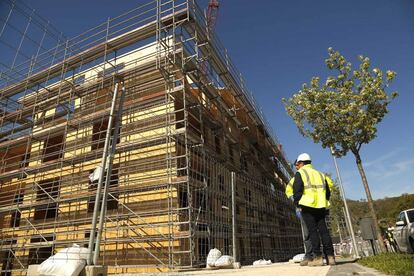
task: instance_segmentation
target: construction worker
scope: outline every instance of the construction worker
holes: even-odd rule
[[[300,262],[300,266],[304,266],[308,265],[309,261],[311,261],[313,257],[312,252],[312,244],[310,238],[309,232],[303,219],[299,208],[296,208],[296,214],[297,216],[300,220],[302,231],[303,243],[304,241],[305,254],[304,259]],[[286,196],[293,201],[293,188],[294,178],[293,176],[287,185],[286,184],[285,192]],[[296,160],[295,161],[294,163],[296,170],[298,170],[298,168]]]
[[[329,265],[336,265],[332,241],[326,225],[326,212],[329,202],[331,192],[329,183],[332,182],[329,177],[313,168],[311,164],[311,157],[306,153],[301,153],[297,159],[297,164],[298,170],[294,177],[293,188],[293,197],[295,205],[301,210],[302,217],[309,231],[312,247],[313,255],[313,260],[307,263],[310,266],[323,266],[323,260],[320,245],[320,240],[321,240],[326,254]]]

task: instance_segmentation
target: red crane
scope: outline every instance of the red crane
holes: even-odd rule
[[[218,0],[209,0],[207,14],[207,22],[208,30],[210,33],[214,31],[215,27],[217,21],[219,4]]]

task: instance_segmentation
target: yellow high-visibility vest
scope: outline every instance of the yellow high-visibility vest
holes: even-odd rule
[[[288,199],[289,198],[293,196],[293,187],[294,179],[296,178],[292,177],[288,184],[287,184],[285,189],[285,193]]]
[[[332,180],[331,179],[331,178],[326,175],[325,176],[325,180],[327,181],[331,196],[332,196],[333,190],[334,185]],[[327,207],[325,208],[329,208],[330,207],[330,203],[327,199]]]
[[[331,184],[333,187],[333,182],[326,176],[322,173],[314,169],[312,165],[309,164],[302,167],[298,172],[300,173],[302,180],[304,184],[304,191],[298,205],[301,205],[313,208],[326,208],[329,206],[329,202],[326,199],[326,189],[325,180],[327,180],[329,189],[331,190]]]

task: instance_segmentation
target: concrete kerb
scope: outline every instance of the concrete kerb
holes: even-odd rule
[[[237,275],[250,276],[258,275],[262,276],[279,275],[284,275],[307,276],[325,276],[329,270],[331,266],[311,267],[303,267],[299,266],[299,264],[291,262],[285,262],[283,263],[275,263],[268,265],[263,265],[255,266],[251,265],[247,266],[243,266],[239,269],[223,269],[211,271],[200,271],[189,273],[185,273],[185,275],[199,275],[208,274],[231,275]]]
[[[387,275],[383,273],[371,268],[363,266],[357,263],[353,262],[339,262],[338,265],[334,266],[331,267],[327,275],[328,276],[355,275],[376,276],[383,276]]]
[[[85,268],[80,272],[79,276],[107,276],[107,267],[105,266],[85,266]],[[42,275],[38,273],[38,269],[40,265],[29,265],[28,268],[26,276],[40,276]]]
[[[371,273],[378,276],[387,276],[387,274],[385,274],[375,269],[364,266],[357,263],[354,263],[354,265],[355,265],[361,269],[367,272],[367,273]]]
[[[121,274],[118,275],[127,276],[150,275],[170,276],[189,275],[227,275],[254,276],[258,275],[263,276],[286,275],[305,276],[325,276],[328,272],[331,266],[311,267],[302,267],[295,263],[283,262],[285,263],[274,263],[269,265],[251,266],[243,266],[239,269],[204,269],[196,271],[178,272],[152,273]]]

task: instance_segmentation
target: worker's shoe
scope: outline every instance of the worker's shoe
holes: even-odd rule
[[[327,264],[332,266],[337,264],[336,263],[334,256],[328,256],[327,259],[328,259],[328,263]]]
[[[320,257],[315,257],[312,261],[308,262],[308,266],[323,266],[323,260],[322,256],[318,256]]]
[[[300,266],[308,266],[309,262],[313,260],[309,258],[306,258],[304,259],[300,262]]]

